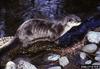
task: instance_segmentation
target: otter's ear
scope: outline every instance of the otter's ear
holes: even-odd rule
[[[60,33],[61,35],[61,31],[62,32],[64,28],[62,24],[55,24],[51,27],[52,31],[53,29],[55,33],[59,35]]]
[[[71,19],[67,16],[62,19],[62,23],[60,23],[64,26],[68,25],[67,24],[70,20],[68,19]]]

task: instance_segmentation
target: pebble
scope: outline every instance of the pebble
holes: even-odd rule
[[[51,54],[48,58],[49,61],[57,61],[60,57],[60,55],[56,54]]]
[[[97,49],[97,45],[95,44],[87,44],[89,45],[85,45],[82,49],[82,51],[89,53],[92,53],[96,51]]]
[[[96,53],[96,55],[100,55],[100,48]]]
[[[37,69],[35,66],[28,62],[23,60],[19,60],[18,65],[18,69]]]
[[[67,57],[63,56],[64,57],[59,58],[59,64],[64,67],[65,66],[69,64],[69,61]]]
[[[100,32],[89,31],[87,34],[87,38],[89,42],[95,43],[99,43],[100,41]]]
[[[84,60],[86,57],[86,53],[82,52],[80,52],[80,58]]]
[[[100,4],[98,7],[97,5],[97,10],[100,11]]]
[[[8,63],[7,61],[6,68],[4,69],[16,69],[16,64],[14,62],[10,61]]]
[[[99,62],[100,62],[100,55],[96,55],[95,60]]]
[[[61,69],[61,67],[60,66],[57,66],[48,68],[49,69]]]
[[[91,65],[100,65],[100,62],[96,62]]]
[[[87,64],[91,64],[92,62],[92,60],[88,60],[84,63]]]

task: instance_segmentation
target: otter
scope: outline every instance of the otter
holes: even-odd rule
[[[45,19],[30,19],[24,22],[18,29],[13,39],[9,42],[3,46],[2,47],[0,50],[0,55],[1,57],[4,53],[2,52],[7,52],[12,49],[16,47],[20,44],[20,46],[27,47],[29,45],[38,41],[47,41],[54,42],[58,44],[59,44],[58,40],[60,36],[61,37],[62,36],[73,27],[75,26],[79,26],[81,24],[81,20],[78,16],[72,15],[68,16],[66,16],[63,20],[59,21],[52,21]]]
[[[29,44],[31,44],[38,41],[51,41],[52,42],[56,40],[56,42],[58,38],[62,36],[73,27],[76,26],[78,26],[82,23],[80,22],[81,20],[78,16],[72,15],[68,16],[67,16],[61,21],[57,21],[53,22],[55,21],[51,21],[44,19],[31,19],[24,22],[18,29],[16,35],[20,40],[23,44],[24,47],[28,45]]]

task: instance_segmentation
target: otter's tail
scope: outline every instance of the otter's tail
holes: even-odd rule
[[[5,45],[0,46],[0,58],[12,49],[18,46],[17,44],[19,43],[19,39],[15,37],[13,39],[4,44]]]

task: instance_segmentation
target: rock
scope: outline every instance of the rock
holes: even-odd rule
[[[63,56],[64,57],[59,58],[59,64],[64,67],[65,66],[69,64],[69,61],[67,57]]]
[[[59,59],[60,57],[60,55],[56,54],[51,54],[48,58],[49,61],[55,61]]]
[[[80,58],[84,60],[86,57],[86,53],[82,52],[80,52]]]
[[[100,4],[98,7],[97,5],[97,10],[100,11]]]
[[[96,55],[95,60],[99,62],[100,62],[100,55]]]
[[[48,68],[49,69],[61,69],[61,67],[59,66],[56,66]]]
[[[87,38],[89,42],[95,43],[99,43],[100,41],[100,32],[97,32],[91,31],[87,33]]]
[[[82,49],[82,51],[89,53],[92,53],[96,51],[97,49],[97,45],[95,44],[87,44],[89,45],[85,45]]]
[[[96,62],[91,65],[100,65],[100,62]]]
[[[100,55],[100,48],[96,53],[96,55]]]
[[[14,62],[10,61],[8,63],[7,61],[6,68],[4,69],[16,69],[16,64]]]
[[[90,60],[88,60],[84,63],[87,64],[91,64],[93,62]]]
[[[28,62],[23,60],[20,60],[18,63],[18,67],[16,68],[21,69],[37,69],[35,66]]]

